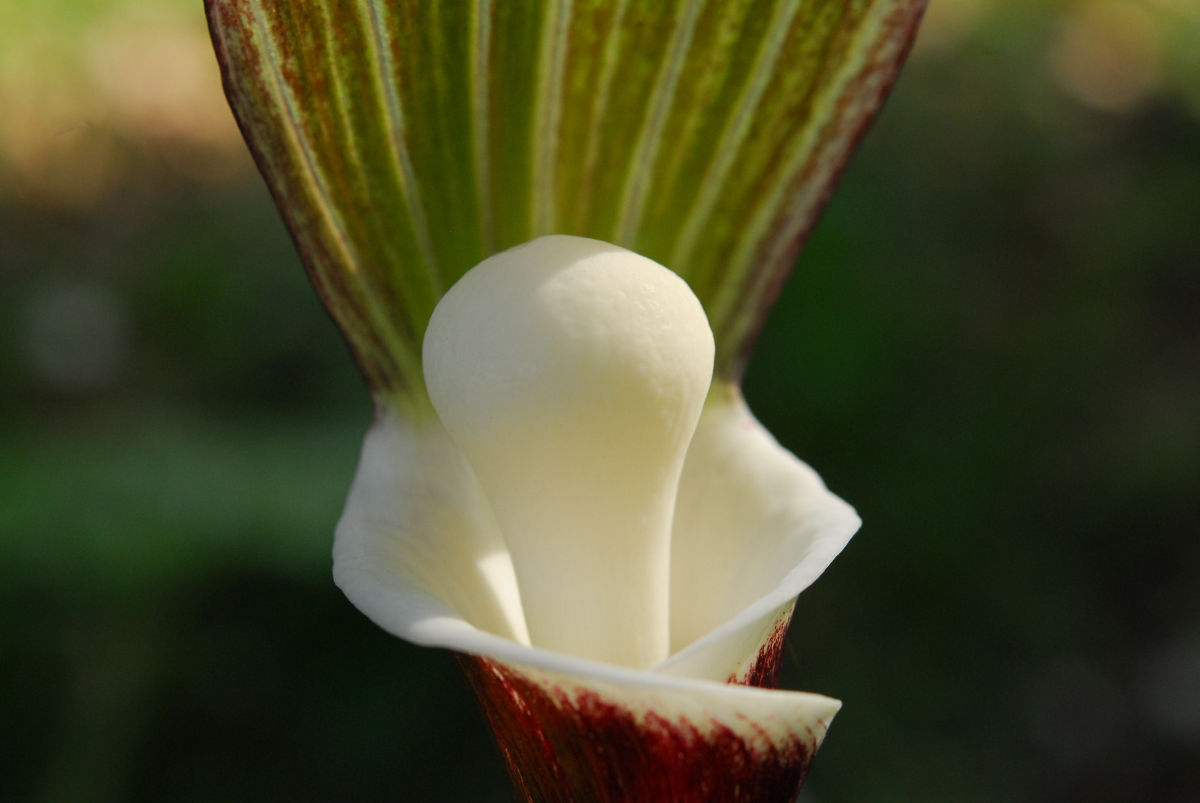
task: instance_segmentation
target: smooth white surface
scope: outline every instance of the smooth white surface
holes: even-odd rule
[[[658,592],[669,604],[670,657],[645,670],[531,644],[525,620],[532,611],[531,598],[521,599],[509,550],[488,497],[475,474],[435,416],[413,419],[384,406],[365,439],[358,471],[335,536],[334,579],[351,601],[385,630],[419,644],[485,656],[512,665],[552,673],[630,705],[644,705],[661,717],[711,715],[735,728],[785,727],[821,734],[841,703],[821,695],[763,690],[725,684],[726,679],[755,656],[772,623],[829,564],[860,524],[853,510],[826,489],[814,472],[784,449],[755,421],[735,387],[718,382],[711,388],[686,455],[675,501],[669,573]],[[659,616],[657,610],[613,607],[627,623]],[[569,609],[575,589],[567,585],[544,605]],[[585,560],[574,569],[581,573],[606,570]],[[594,619],[608,615],[596,608]]]
[[[355,605],[386,631],[418,644],[483,655],[507,662],[565,672],[651,684],[686,679],[722,682],[757,651],[763,628],[826,568],[859,525],[853,510],[812,478],[816,475],[754,424],[736,389],[718,383],[710,396],[693,442],[725,444],[724,448],[692,448],[681,483],[681,498],[692,500],[677,521],[676,538],[689,543],[680,522],[724,509],[751,511],[765,495],[792,512],[725,522],[728,528],[707,527],[690,542],[695,555],[674,568],[674,611],[685,617],[673,631],[713,627],[645,673],[530,646],[511,568],[494,517],[474,475],[434,417],[416,423],[386,409],[367,433],[359,468],[335,535],[334,580]],[[725,450],[757,454],[763,465],[744,482],[733,481],[733,467],[722,462]],[[682,581],[684,571],[698,571],[709,583]],[[717,586],[729,586],[725,595],[711,596]],[[711,558],[703,558],[704,548],[714,549]],[[738,598],[752,600],[739,610]],[[740,571],[742,564],[759,568]]]
[[[442,299],[432,317],[424,341],[424,370],[430,397],[442,423],[480,480],[510,552],[532,642],[540,647],[584,658],[645,669],[666,658],[670,642],[668,585],[671,527],[680,471],[712,377],[714,341],[701,305],[682,278],[647,258],[597,240],[555,234],[494,255],[467,273]]]
[[[460,622],[462,626],[528,645],[529,641],[511,562],[493,513],[468,465],[452,444],[439,422],[431,417],[421,423],[411,423],[398,412],[385,410],[367,433],[352,487],[336,529],[333,553],[335,581],[358,608],[391,633],[424,644],[414,632],[432,622]]]
[[[756,650],[762,633],[831,563],[862,524],[853,508],[828,491],[816,472],[785,449],[755,420],[736,387],[718,382],[711,391],[692,442],[680,483],[673,528],[671,563],[671,658],[655,670],[686,676],[719,679],[730,676],[748,649]]]

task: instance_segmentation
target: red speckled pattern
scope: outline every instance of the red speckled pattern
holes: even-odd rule
[[[791,611],[789,610],[776,620],[771,630],[763,642],[756,657],[746,670],[727,678],[729,683],[774,689],[778,687],[781,675],[783,650],[791,620]]]
[[[820,738],[809,729],[770,734],[757,724],[746,722],[736,730],[713,718],[698,720],[647,707],[634,710],[625,696],[625,703],[556,675],[555,680],[477,656],[459,655],[459,660],[483,707],[503,753],[519,797],[529,801],[579,801],[644,803],[718,801],[725,803],[795,801]]]

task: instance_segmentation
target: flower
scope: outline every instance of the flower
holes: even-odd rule
[[[842,5],[779,0],[768,7],[710,2],[466,3],[207,0],[206,7],[229,101],[317,288],[364,374],[378,409],[334,541],[335,580],[355,604],[386,630],[414,642],[454,650],[486,709],[520,794],[531,800],[792,800],[840,702],[815,694],[776,691],[781,650],[796,596],[822,572],[858,527],[857,515],[753,419],[737,388],[754,335],[859,135],[876,112],[910,45],[924,0],[874,0]],[[542,307],[530,307],[527,270],[594,265],[607,266]],[[566,359],[512,359],[511,353],[536,354],[556,337],[573,343]],[[679,323],[676,348],[644,327]],[[664,304],[639,319],[645,283]],[[630,287],[610,284],[628,266]]]
[[[534,799],[763,800],[766,787],[794,794],[839,702],[814,694],[751,691],[728,683],[773,686],[794,597],[826,567],[860,525],[852,509],[827,491],[814,472],[779,446],[752,418],[733,386],[720,382],[709,391],[711,340],[699,305],[675,275],[660,269],[683,289],[708,339],[707,353],[658,363],[648,385],[676,379],[690,386],[682,434],[688,457],[666,471],[670,493],[663,567],[671,575],[638,590],[636,571],[654,567],[654,533],[636,533],[630,544],[615,537],[658,499],[629,508],[597,486],[632,474],[641,481],[675,456],[648,454],[642,444],[653,424],[621,437],[629,415],[648,413],[643,391],[603,393],[593,417],[578,421],[570,384],[623,381],[578,355],[602,342],[607,352],[662,346],[663,304],[653,310],[653,320],[637,321],[615,300],[646,280],[639,272],[622,284],[609,280],[600,300],[591,281],[618,273],[607,264],[578,283],[588,295],[558,321],[601,333],[566,356],[573,375],[566,381],[526,362],[559,332],[524,326],[533,313],[503,308],[527,300],[539,289],[510,272],[494,272],[448,322],[435,315],[428,338],[459,338],[438,346],[463,375],[429,382],[443,419],[453,401],[449,420],[476,460],[467,461],[437,418],[386,414],[370,431],[335,541],[335,579],[350,599],[383,628],[410,641],[457,651],[487,705],[519,782]],[[506,259],[556,271],[562,248],[583,246],[578,261],[596,260],[595,241],[553,236],[492,257],[476,271]],[[652,601],[660,602],[670,643],[652,666],[642,667],[628,649],[658,614]],[[516,527],[502,528],[496,514],[513,500],[568,517],[543,527],[523,509],[502,517]],[[594,305],[623,323],[621,344],[578,307]],[[487,348],[501,329],[551,338]],[[602,469],[571,460],[595,458],[616,437],[621,443]],[[513,313],[485,331],[461,334],[486,313],[495,318]],[[531,638],[527,623],[537,622],[560,649]],[[586,542],[561,545],[561,529],[581,529]],[[493,493],[486,492],[471,464],[486,467]],[[513,571],[517,546],[533,569]],[[500,419],[506,432],[481,447]],[[640,323],[660,337],[646,345]],[[496,295],[516,285],[517,302]],[[563,397],[567,422],[554,421]],[[598,243],[602,257],[621,251]],[[570,483],[587,481],[582,497]],[[553,739],[556,729],[576,738]]]

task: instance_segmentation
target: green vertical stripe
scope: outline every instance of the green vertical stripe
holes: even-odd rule
[[[735,378],[763,316],[861,132],[877,110],[910,44],[924,0],[222,0],[207,0],[206,7],[231,105],[278,202],[316,288],[344,334],[373,391],[421,401],[420,343],[430,312],[449,284],[488,254],[552,230],[618,241],[666,264],[688,279],[707,309],[717,335],[719,374]]]

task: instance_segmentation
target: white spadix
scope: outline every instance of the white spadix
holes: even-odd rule
[[[645,669],[666,658],[668,647],[670,530],[680,470],[712,378],[714,342],[704,311],[686,283],[673,272],[633,252],[597,240],[557,235],[544,237],[489,257],[462,277],[442,299],[433,314],[423,344],[424,373],[431,400],[445,428],[473,468],[491,502],[512,557],[531,640],[535,646],[589,659]]]

